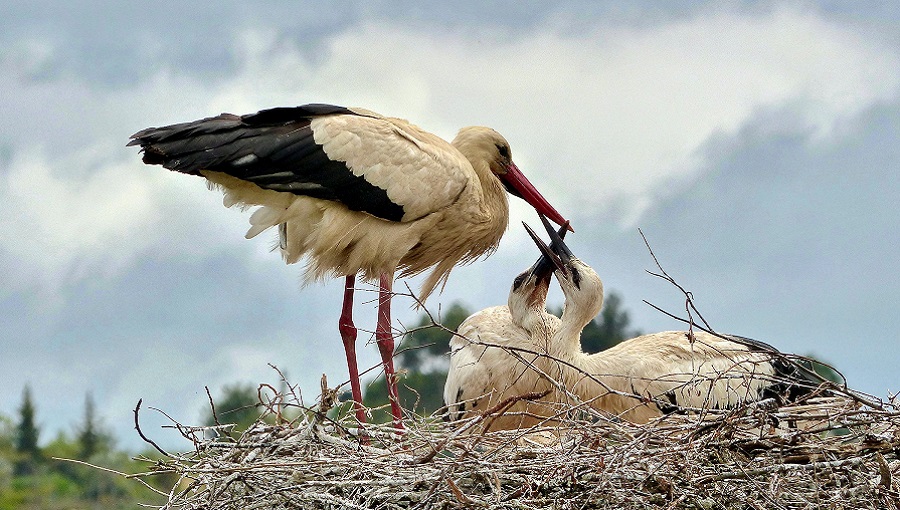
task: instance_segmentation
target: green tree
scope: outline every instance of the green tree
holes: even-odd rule
[[[15,453],[15,423],[10,417],[0,414],[0,508],[5,508],[2,501],[3,488],[8,487],[11,483],[14,470],[14,459],[17,457]]]
[[[440,363],[445,360],[445,355],[449,350],[449,343],[453,336],[452,332],[470,315],[470,311],[455,301],[437,320],[443,327],[433,325],[431,320],[425,313],[421,316],[419,322],[412,332],[405,335],[400,344],[396,358],[398,365],[410,371],[430,371],[429,364],[436,362]]]
[[[0,510],[14,509],[71,510],[137,508],[142,505],[160,506],[166,501],[136,481],[91,467],[56,459],[82,459],[81,454],[84,447],[79,437],[81,433],[71,434],[60,431],[49,441],[42,439],[39,447],[38,439],[41,435],[36,424],[36,407],[31,389],[26,387],[23,393],[22,402],[15,416],[0,415]],[[103,430],[92,401],[89,397],[86,402],[86,422],[91,422],[97,438],[97,450],[90,462],[123,473],[147,472],[147,463],[134,461],[128,452],[115,450],[111,434]],[[149,479],[158,489],[168,492],[178,480],[173,474]],[[75,432],[83,432],[84,426],[80,423],[81,429]]]
[[[631,320],[627,311],[623,309],[621,296],[613,291],[606,294],[601,314],[587,325],[583,331],[581,337],[582,348],[584,352],[593,353],[605,350],[623,341],[640,335],[640,331],[630,329]]]
[[[103,429],[102,424],[96,414],[94,401],[91,392],[86,394],[83,420],[76,428],[76,438],[79,446],[79,450],[78,454],[80,459],[88,459],[94,455],[104,453],[110,449],[112,445],[112,438],[111,434]]]
[[[33,403],[30,386],[26,385],[23,391],[22,403],[19,409],[19,420],[16,426],[15,449],[17,456],[14,471],[15,475],[25,475],[32,474],[41,460],[41,452],[38,444],[39,430],[35,422],[36,409]]]
[[[214,399],[215,413],[209,408],[205,424],[209,426],[220,424],[234,424],[235,426],[230,433],[231,438],[236,438],[260,418],[259,401],[256,387],[250,384],[237,384],[224,386],[222,398]]]
[[[16,436],[15,425],[12,419],[5,415],[0,414],[0,456],[7,457],[11,456],[15,450],[15,442]]]
[[[447,356],[450,341],[456,328],[470,315],[469,311],[459,303],[453,303],[437,320],[443,327],[433,325],[427,314],[423,314],[413,330],[404,336],[398,348],[395,363],[401,378],[398,382],[398,388],[401,405],[406,409],[422,414],[429,414],[443,406],[443,387],[447,373]],[[384,407],[388,402],[385,380],[383,375],[366,386],[363,400],[366,406],[372,408],[381,407],[373,412],[373,420],[380,422],[385,422],[391,419],[390,411]]]

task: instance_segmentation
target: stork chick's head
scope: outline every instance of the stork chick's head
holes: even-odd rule
[[[547,294],[551,278],[555,268],[554,261],[542,254],[530,268],[515,278],[508,299],[508,306],[515,323],[523,324],[527,315],[536,311],[543,311],[545,307]],[[564,238],[568,227],[568,221],[559,230],[558,234],[560,238]],[[533,233],[528,225],[523,223],[526,229]]]
[[[552,266],[536,271],[534,265],[530,269],[518,275],[514,280],[508,298],[508,306],[514,323],[522,325],[528,322],[528,318],[544,310],[549,284],[553,271]]]
[[[461,129],[452,143],[468,160],[476,171],[481,167],[486,166],[494,177],[498,179],[507,192],[526,201],[541,214],[545,215],[551,220],[560,225],[568,223],[528,180],[515,164],[512,159],[510,146],[506,139],[496,131],[490,128],[481,126],[470,126]],[[569,225],[568,230],[574,230]]]
[[[545,257],[549,259],[555,268],[555,273],[566,300],[564,314],[571,314],[576,313],[586,324],[599,314],[603,304],[603,284],[598,274],[588,265],[576,257],[564,242],[562,237],[552,228],[547,220],[541,214],[541,219],[552,240],[551,245],[547,246],[529,227],[529,233]]]

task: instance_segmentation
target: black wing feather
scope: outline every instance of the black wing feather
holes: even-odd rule
[[[363,176],[354,175],[344,162],[332,160],[314,140],[310,122],[317,117],[332,115],[361,115],[344,107],[320,104],[311,104],[302,106],[274,108],[242,116],[228,114],[157,128],[147,128],[133,135],[128,145],[139,145],[142,149],[144,163],[161,165],[168,169],[192,175],[200,175],[201,170],[221,172],[254,183],[261,188],[341,202],[351,209],[365,212],[390,221],[400,221],[404,214],[403,207],[389,200],[386,190],[370,184]]]
[[[814,370],[811,363],[807,360],[783,353],[770,344],[757,340],[741,336],[728,334],[724,336],[748,347],[751,352],[764,352],[773,355],[770,359],[774,373],[774,383],[762,389],[761,398],[774,398],[780,402],[795,402],[801,400],[815,390],[821,382],[813,376]],[[828,392],[822,392],[821,395],[828,395]]]

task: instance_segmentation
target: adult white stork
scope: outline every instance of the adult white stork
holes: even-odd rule
[[[514,165],[509,144],[498,132],[486,127],[463,127],[451,144],[401,119],[385,117],[369,110],[311,103],[306,106],[275,108],[240,116],[228,114],[170,126],[145,129],[133,135],[128,145],[140,145],[144,161],[183,173],[202,176],[225,191],[224,205],[262,206],[251,215],[248,239],[277,224],[282,255],[288,264],[307,258],[307,279],[344,275],[346,283],[339,328],[346,352],[357,419],[365,421],[355,352],[356,330],[351,316],[356,274],[369,281],[379,281],[380,289],[376,338],[383,361],[395,425],[400,427],[401,415],[392,360],[394,343],[391,331],[390,306],[394,273],[409,276],[433,269],[421,288],[422,301],[447,278],[454,265],[471,261],[494,250],[508,224],[508,202],[504,190],[522,198],[558,224],[566,222]]]
[[[486,308],[471,315],[457,327],[457,335],[450,340],[450,364],[444,390],[444,402],[447,406],[449,420],[459,419],[470,413],[488,409],[508,398],[529,393],[540,393],[552,388],[547,379],[531,367],[538,357],[548,349],[547,341],[559,327],[559,318],[547,312],[545,306],[547,293],[554,267],[550,259],[542,255],[529,269],[515,277],[508,296],[508,304]],[[517,401],[500,416],[492,420],[489,429],[510,429],[530,426],[554,412],[542,400]],[[561,239],[565,234],[565,226],[558,231]]]
[[[603,300],[602,281],[594,270],[575,256],[544,220],[553,241],[553,248],[542,247],[542,251],[554,260],[556,276],[566,299],[559,326],[548,341],[547,371],[561,374],[563,384],[573,394],[596,409],[605,411],[635,423],[644,423],[666,412],[679,409],[725,408],[771,396],[783,400],[792,400],[808,393],[817,386],[800,367],[790,362],[775,348],[762,342],[732,335],[719,336],[701,331],[671,331],[642,335],[595,354],[586,354],[581,350],[580,336],[583,329],[601,311]],[[544,244],[535,237],[539,246]]]

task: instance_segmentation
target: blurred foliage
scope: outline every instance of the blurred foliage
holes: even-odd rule
[[[77,460],[125,473],[145,472],[148,464],[132,460],[127,452],[115,450],[112,434],[104,428],[96,413],[93,399],[89,394],[85,401],[85,412],[82,422],[74,425],[72,435],[61,432],[44,446],[39,445],[38,410],[30,389],[26,386],[16,418],[0,415],[0,510],[61,510],[134,509],[143,504],[161,506],[165,499],[137,482],[90,466],[60,459]],[[176,482],[175,478],[164,475],[145,479],[151,485],[168,492]],[[145,453],[148,458],[156,458],[149,453]]]
[[[825,362],[816,359],[814,355],[810,354],[805,356],[811,360],[812,368],[817,374],[827,380],[843,385],[845,382],[844,378],[829,364]]]
[[[428,415],[443,406],[443,387],[446,379],[448,363],[449,343],[457,327],[470,315],[470,311],[458,303],[454,303],[446,310],[433,319],[444,327],[436,326],[427,314],[423,313],[415,327],[402,338],[395,357],[395,364],[399,376],[398,389],[401,404],[404,409],[413,411],[421,415]],[[364,404],[373,409],[373,422],[386,422],[391,420],[385,377],[382,375],[364,387]]]
[[[399,366],[411,372],[430,372],[437,368],[446,369],[446,355],[449,351],[449,343],[455,330],[472,313],[459,303],[453,302],[446,311],[441,311],[435,321],[444,327],[434,325],[426,313],[422,314],[417,325],[407,334],[403,338],[398,348],[395,361]],[[437,362],[438,367],[430,366]]]
[[[428,415],[443,406],[443,388],[447,374],[447,368],[443,370],[425,373],[414,371],[408,371],[398,372],[400,379],[398,383],[398,390],[401,403],[405,411],[411,411],[421,415]],[[382,375],[364,387],[364,404],[372,410],[372,422],[383,423],[391,421],[391,413],[388,404],[387,388],[384,375]],[[352,408],[348,407],[344,411],[352,411]]]
[[[221,396],[213,399],[215,407],[215,415],[212,409],[207,410],[207,415],[203,423],[207,426],[230,424],[234,424],[233,428],[227,431],[221,431],[222,434],[229,435],[232,439],[236,439],[248,428],[260,418],[261,412],[257,387],[251,384],[235,384],[225,386]]]
[[[111,434],[104,429],[100,420],[96,415],[94,401],[92,395],[88,393],[85,399],[85,404],[83,421],[76,428],[76,440],[79,446],[78,458],[90,458],[98,454],[105,453],[112,449],[113,443],[113,438]]]
[[[30,386],[26,385],[23,391],[22,403],[19,409],[19,419],[16,425],[14,441],[16,456],[13,461],[13,468],[14,474],[21,476],[34,473],[43,460],[40,449],[38,445],[39,431],[35,423],[35,410],[32,398]]]

